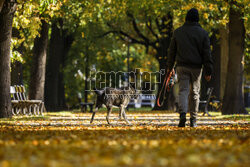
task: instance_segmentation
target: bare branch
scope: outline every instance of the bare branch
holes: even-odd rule
[[[136,43],[144,45],[148,45],[149,44],[144,41],[140,41],[132,37],[126,33],[122,31],[119,31],[120,34],[130,39],[131,41],[131,43]]]
[[[130,43],[139,44],[144,45],[147,49],[150,45],[151,46],[156,49],[157,49],[156,44],[156,43],[160,41],[157,39],[156,41],[152,42],[150,42],[148,38],[147,38],[142,34],[140,32],[138,28],[135,24],[135,19],[133,19],[133,25],[136,30],[137,28],[137,32],[136,32],[140,37],[144,39],[145,40],[139,40],[133,37],[129,34],[121,30],[115,30],[113,29],[117,29],[109,23],[107,23],[108,27],[111,27],[109,28],[114,30],[112,30],[107,32],[97,37],[100,38],[107,36],[106,35],[114,33],[112,34],[118,34],[120,39],[124,41],[128,42],[127,38],[128,39],[130,40]],[[142,35],[139,35],[140,34]]]
[[[159,33],[161,33],[161,29],[162,30],[158,19],[157,17],[155,20]]]
[[[128,13],[127,16],[128,14],[128,18],[129,16],[132,20],[133,27],[135,31],[138,35],[138,36],[144,40],[146,42],[144,43],[149,43],[149,39],[142,34],[137,25],[134,17],[132,14]]]
[[[156,34],[152,28],[152,22],[150,18],[148,23],[146,23],[146,25],[147,27],[153,35],[154,36],[155,36],[158,41],[159,39],[157,34]]]
[[[147,45],[144,41],[140,41],[130,36],[130,35],[123,31],[119,30],[120,31],[113,30],[111,31],[105,32],[105,33],[97,37],[97,38],[101,38],[106,36],[107,35],[112,34],[116,34],[121,35],[119,36],[121,40],[122,38],[122,40],[127,42],[128,41],[124,38],[123,37],[123,36],[128,38],[131,42],[131,43],[135,43],[143,45]]]

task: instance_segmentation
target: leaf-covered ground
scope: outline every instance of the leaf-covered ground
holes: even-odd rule
[[[15,117],[11,119],[4,119],[0,120],[0,166],[72,166],[249,166],[250,162],[250,151],[249,116],[237,116],[225,117],[215,113],[215,117],[199,117],[198,128],[177,128],[178,116],[176,113],[171,113],[147,111],[142,112],[138,111],[134,112],[132,111],[127,114],[133,125],[126,125],[124,121],[115,120],[117,113],[112,114],[111,121],[113,125],[107,125],[105,118],[106,113],[102,112],[97,114],[93,124],[89,124],[91,113],[76,113],[72,114],[71,112],[47,113],[42,117]]]

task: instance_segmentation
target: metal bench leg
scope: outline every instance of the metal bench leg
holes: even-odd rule
[[[33,111],[34,115],[39,115],[39,106],[36,104],[35,103],[33,107],[34,109]]]
[[[12,110],[12,115],[16,116],[14,115],[16,115],[15,111],[15,107],[12,107],[11,112]]]
[[[25,115],[26,111],[25,113],[25,109],[27,108],[23,107],[22,106],[20,114],[21,113],[23,115]]]
[[[33,105],[30,105],[28,108],[28,113],[29,111],[28,115],[31,116],[32,114],[32,109],[34,112],[35,108],[34,109]]]
[[[46,109],[44,103],[42,103],[42,107],[41,112],[42,110],[41,115],[43,115],[43,113],[46,113]]]
[[[40,103],[37,107],[38,111],[37,109],[38,115],[42,115],[42,108],[43,110],[42,106],[43,108],[42,103]]]
[[[16,112],[15,110],[16,114],[16,115],[20,114],[20,110],[22,110],[18,107],[16,107]]]
[[[47,112],[45,107],[44,102],[42,102],[41,109],[41,115],[44,115],[42,114]]]
[[[81,105],[80,108],[81,112],[83,112],[83,105]]]
[[[81,107],[81,112],[86,112],[87,106],[88,105],[82,104]]]
[[[203,115],[204,117],[206,114],[210,117],[213,115],[210,115],[208,111],[207,107],[206,105]]]

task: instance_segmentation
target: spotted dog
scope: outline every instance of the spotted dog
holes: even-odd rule
[[[94,119],[94,117],[99,108],[101,108],[103,104],[104,105],[107,107],[107,114],[106,119],[108,123],[109,124],[110,124],[109,117],[111,113],[113,105],[119,107],[120,111],[119,114],[119,118],[120,120],[122,116],[125,119],[126,123],[131,124],[128,120],[126,116],[125,109],[127,106],[131,98],[135,98],[134,99],[138,97],[135,87],[133,84],[129,84],[129,86],[128,87],[118,88],[120,89],[116,88],[107,87],[101,90],[94,90],[97,96],[96,100],[95,109],[93,112],[92,117],[90,123],[92,123]]]

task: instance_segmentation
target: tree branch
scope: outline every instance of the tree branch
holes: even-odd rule
[[[157,17],[155,20],[159,33],[161,33],[161,29],[162,30],[158,19]]]
[[[241,4],[234,0],[223,0],[227,3],[232,4],[240,8],[244,8],[244,5]]]
[[[128,14],[128,18],[129,16],[132,20],[133,27],[135,31],[138,35],[138,36],[144,40],[146,44],[147,42],[149,45],[149,39],[143,35],[137,26],[134,16],[132,14],[128,13],[127,16]]]
[[[130,39],[131,41],[131,43],[136,43],[141,44],[146,46],[149,44],[144,41],[140,41],[132,37],[128,34],[122,31],[119,31],[120,34]]]
[[[158,41],[159,39],[157,34],[156,34],[152,28],[152,22],[150,18],[148,23],[146,23],[146,25],[147,27],[153,35],[154,36],[155,36]]]
[[[111,31],[105,32],[105,33],[97,37],[97,38],[101,38],[104,37],[109,34],[119,34],[121,35],[120,38],[121,39],[127,42],[128,41],[124,38],[122,36],[126,37],[131,40],[131,43],[135,43],[143,45],[147,45],[146,44],[144,41],[140,41],[130,36],[130,35],[123,31],[120,30],[116,31],[118,30],[113,30]]]

